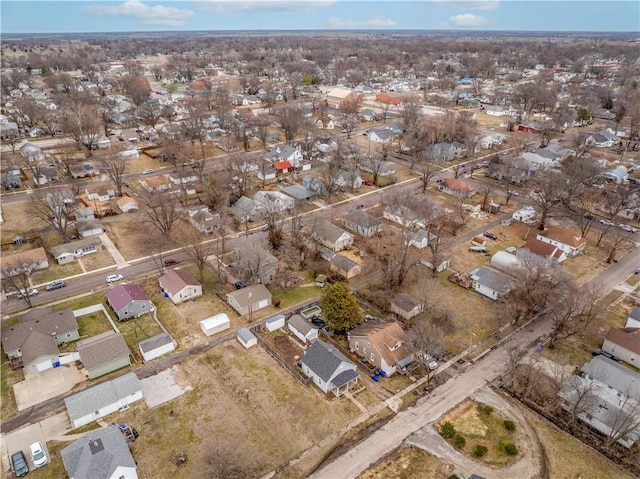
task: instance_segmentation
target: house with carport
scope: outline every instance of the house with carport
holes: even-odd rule
[[[337,397],[341,396],[357,384],[359,377],[356,365],[352,362],[334,346],[317,339],[305,350],[303,358],[301,360],[301,369],[306,376],[312,378],[315,385],[326,394],[331,393]]]
[[[123,336],[119,333],[111,330],[77,342],[76,347],[86,372],[86,377],[91,380],[130,365],[130,351]]]
[[[397,321],[387,323],[383,322],[370,321],[360,325],[348,332],[349,349],[368,362],[384,372],[386,376],[392,375],[399,369],[404,368],[413,361],[413,351],[408,336]]]
[[[170,298],[175,305],[203,295],[202,284],[193,277],[187,270],[181,269],[173,269],[168,271],[159,278],[159,285],[165,297]]]
[[[146,294],[139,286],[131,284],[119,284],[112,288],[107,294],[107,301],[120,321],[138,317],[142,315],[154,311],[154,305]]]
[[[70,479],[96,478],[115,479],[138,479],[137,464],[122,433],[117,425],[112,424],[107,427],[92,430],[75,441],[63,448],[60,452],[65,470]]]

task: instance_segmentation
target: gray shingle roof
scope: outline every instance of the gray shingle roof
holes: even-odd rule
[[[327,221],[321,221],[314,225],[313,230],[315,234],[319,237],[331,242],[336,242],[342,235],[346,234],[350,236],[350,234],[341,228]]]
[[[130,395],[142,390],[141,384],[136,375],[132,372],[109,381],[97,385],[80,392],[72,396],[65,398],[65,404],[71,420],[75,420],[104,407]]]
[[[346,384],[352,380],[357,378],[359,373],[354,369],[351,369],[344,371],[339,374],[332,380],[332,384],[336,387],[340,387]]]
[[[355,210],[344,216],[344,221],[358,225],[367,228],[376,227],[382,223],[379,219],[367,212],[362,210]]]
[[[472,271],[470,274],[471,279],[501,294],[505,294],[511,291],[514,287],[513,281],[507,276],[493,269],[483,266]]]
[[[610,387],[637,401],[640,401],[640,374],[602,355],[599,355],[594,357],[587,363],[582,366],[581,371],[598,380],[606,384]]]
[[[113,425],[108,427],[91,431],[60,451],[66,471],[71,478],[94,479],[109,479],[118,467],[135,468],[136,463],[122,434],[117,426]]]
[[[18,349],[22,350],[23,358],[27,352],[24,344],[33,332],[38,332],[49,337],[74,331],[78,329],[78,324],[73,312],[70,308],[53,312],[49,310],[39,308],[25,315],[20,322],[14,325],[2,327],[2,345],[6,353]]]
[[[173,341],[170,335],[166,333],[161,333],[151,337],[139,342],[138,345],[141,351],[146,353],[160,347],[173,342]]]
[[[115,360],[129,355],[130,351],[122,335],[113,331],[108,331],[92,337],[78,342],[77,348],[84,366],[88,370],[98,367]]]
[[[302,334],[306,336],[310,331],[318,328],[314,327],[311,322],[307,321],[304,317],[298,314],[295,314],[289,319],[288,324],[294,327],[298,331]]]
[[[353,363],[334,347],[317,339],[305,352],[301,362],[312,371],[323,381],[327,382],[343,362],[353,366]]]

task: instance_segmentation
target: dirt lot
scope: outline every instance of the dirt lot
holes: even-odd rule
[[[183,364],[184,378],[195,389],[176,400],[150,410],[141,401],[126,411],[115,414],[108,419],[133,425],[142,433],[133,448],[133,454],[138,462],[141,477],[196,477],[201,470],[210,470],[223,464],[238,464],[245,468],[245,477],[259,476],[284,463],[345,424],[359,414],[356,407],[346,399],[327,401],[314,386],[304,387],[294,379],[261,348],[257,347],[247,350],[234,342],[205,355],[196,357]],[[179,468],[169,460],[181,451],[188,455],[188,462]],[[223,447],[232,443],[233,448]]]
[[[433,456],[418,448],[414,448],[407,446],[402,446],[371,469],[360,475],[358,479],[440,479],[448,476],[449,469],[443,461]]]

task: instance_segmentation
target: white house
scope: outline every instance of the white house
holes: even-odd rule
[[[316,340],[305,351],[301,363],[302,370],[306,376],[311,378],[316,386],[322,390],[325,394],[331,392],[338,397],[348,391],[351,386],[357,384],[358,378],[357,367],[339,351],[334,347],[320,340]]]
[[[512,214],[512,218],[517,221],[523,222],[525,223],[529,223],[535,219],[536,213],[535,209],[531,206],[527,206],[516,211]]]
[[[312,342],[318,338],[318,330],[311,322],[307,320],[299,314],[295,314],[288,320],[288,329],[301,341],[305,344]]]
[[[544,231],[537,234],[537,239],[550,244],[556,246],[569,256],[575,256],[583,251],[586,246],[586,239],[580,235],[568,229],[556,226],[549,226]]]
[[[475,291],[493,300],[500,300],[505,295],[514,289],[515,285],[514,281],[509,276],[487,267],[483,266],[473,270],[469,274]]]
[[[194,278],[187,270],[179,269],[168,270],[168,271],[159,278],[159,285],[164,295],[172,300],[174,304],[177,304],[203,295],[201,283]]]

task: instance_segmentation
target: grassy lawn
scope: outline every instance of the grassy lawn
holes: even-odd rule
[[[284,309],[309,300],[319,297],[321,289],[316,286],[312,283],[288,290],[289,291],[283,291],[274,286],[270,286],[269,288],[274,298],[279,298],[281,301],[280,308]]]
[[[497,411],[482,410],[481,404],[468,400],[444,416],[437,424],[439,430],[446,421],[452,422],[456,432],[465,438],[466,444],[459,448],[472,457],[477,446],[486,447],[486,455],[474,458],[489,465],[502,467],[515,462],[517,455],[509,455],[504,451],[504,446],[510,443],[515,445],[519,451],[523,447],[518,442],[518,438],[515,430],[511,432],[506,429],[503,423],[508,418],[500,416]]]
[[[95,421],[75,429],[73,429],[65,433],[65,435],[73,435],[87,432],[92,430],[99,429],[101,426]]]
[[[127,344],[132,351],[137,357],[138,353],[138,342],[163,332],[159,325],[155,321],[152,314],[145,314],[145,315],[126,321],[117,322],[116,324],[121,333],[124,337]]]
[[[389,455],[359,476],[357,479],[441,479],[446,477],[447,470],[446,463],[438,458],[418,448],[414,448],[407,446],[402,446]]]
[[[115,263],[109,252],[104,249],[96,253],[84,256],[81,259],[84,266],[87,271],[91,271],[105,267],[114,265]]]
[[[102,311],[99,312],[83,315],[76,318],[79,326],[79,333],[81,337],[91,337],[113,329]]]
[[[106,301],[106,290],[101,292],[100,292],[89,295],[74,299],[64,303],[58,304],[52,306],[52,310],[57,311],[68,308],[75,310],[98,304],[103,303],[108,312],[110,309]]]
[[[56,261],[49,257],[50,268],[35,272],[32,276],[32,284],[43,284],[48,283],[54,280],[80,274],[83,272],[78,262],[74,262],[63,265],[59,265]]]
[[[39,231],[47,226],[41,220],[32,217],[30,213],[31,205],[30,201],[19,201],[21,202],[2,203],[2,210],[4,222],[0,231],[0,236],[3,241],[10,240],[14,237],[20,235],[30,232]]]
[[[13,393],[13,385],[23,380],[23,374],[21,370],[13,370],[8,362],[9,361],[4,361],[5,355],[3,350],[2,352],[2,357],[3,359],[0,370],[1,375],[0,380],[1,417],[3,421],[15,415],[17,411],[17,406],[15,401],[15,397]]]

